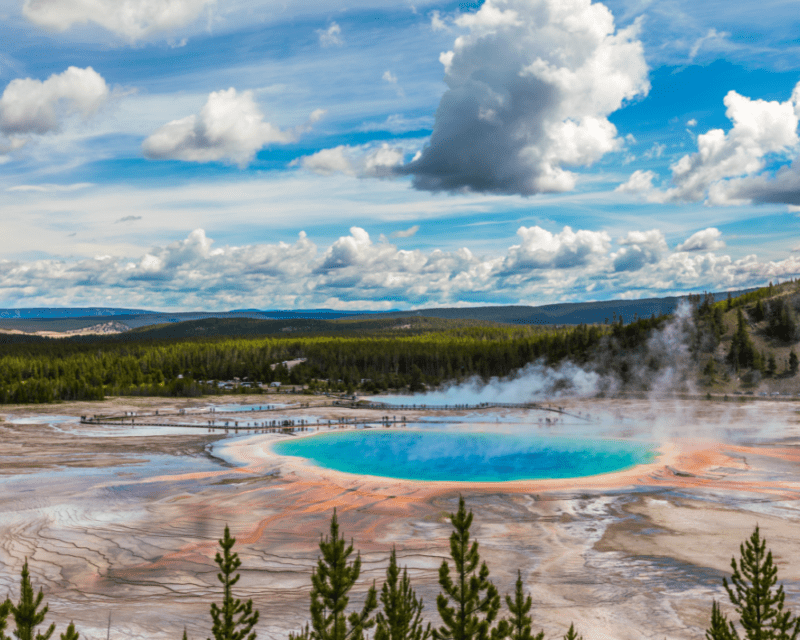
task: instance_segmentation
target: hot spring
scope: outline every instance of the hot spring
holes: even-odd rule
[[[499,482],[517,480],[558,479],[589,476],[619,471],[652,461],[657,455],[654,444],[608,439],[584,439],[539,435],[451,431],[409,430],[355,430],[320,434],[278,442],[272,446],[276,454],[304,458],[323,468],[355,474],[424,481]]]

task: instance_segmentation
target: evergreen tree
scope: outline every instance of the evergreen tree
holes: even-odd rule
[[[488,579],[489,570],[485,562],[478,568],[480,560],[477,541],[470,544],[469,529],[473,519],[472,511],[466,512],[464,499],[460,496],[458,512],[451,515],[451,523],[455,529],[450,538],[450,550],[456,572],[456,580],[451,579],[447,561],[443,561],[439,571],[439,582],[443,590],[437,598],[437,607],[444,625],[433,631],[434,640],[483,640],[501,637],[506,625],[492,629],[491,626],[497,615],[500,607],[500,597],[496,588]],[[452,598],[453,606],[449,605]]]
[[[796,374],[800,365],[800,361],[793,348],[789,355],[789,370],[792,376]]]
[[[212,621],[212,634],[216,640],[255,640],[257,634],[252,630],[259,620],[259,614],[257,610],[253,611],[253,604],[251,598],[244,602],[232,595],[231,588],[238,582],[240,575],[235,573],[241,564],[238,554],[230,551],[237,540],[230,536],[229,528],[226,524],[223,539],[218,540],[223,552],[217,552],[215,560],[221,571],[217,576],[224,588],[222,606],[212,603],[210,610]]]
[[[6,599],[4,602],[0,603],[0,640],[9,640],[8,636],[5,635],[4,632],[7,626],[7,621],[9,613],[10,615],[12,605],[10,600]]]
[[[60,634],[60,640],[79,640],[79,634],[76,630],[73,622],[70,622],[65,632]]]
[[[752,535],[740,547],[740,559],[738,563],[734,557],[731,562],[733,573],[730,583],[723,577],[723,585],[739,617],[745,640],[796,640],[800,632],[800,618],[793,617],[790,610],[784,608],[785,596],[782,584],[774,590],[777,580],[777,568],[774,564],[771,551],[766,551],[766,542],[761,536],[757,525]],[[739,639],[739,634],[733,622],[726,620],[715,601],[712,610],[711,626],[706,633],[708,640],[724,640]],[[722,629],[727,621],[727,634]]]
[[[20,597],[19,602],[15,605],[11,603],[10,612],[13,616],[16,626],[14,636],[19,640],[49,640],[56,628],[53,622],[44,633],[34,633],[37,626],[43,623],[49,608],[46,604],[41,610],[39,610],[43,597],[41,588],[38,595],[34,597],[34,591],[30,579],[27,558],[26,558],[21,574]]]
[[[777,364],[776,359],[774,353],[770,352],[768,358],[767,372],[770,377],[774,376],[777,371]]]
[[[764,307],[763,303],[761,299],[759,299],[756,304],[751,313],[752,318],[756,322],[760,322],[764,320],[766,316],[766,311]]]
[[[712,604],[711,626],[706,631],[706,640],[737,640],[737,636],[734,636],[730,628],[727,618],[721,612],[716,599]]]
[[[431,627],[430,623],[424,628],[421,617],[423,606],[422,600],[417,598],[415,593],[412,589],[406,568],[404,568],[401,579],[396,559],[396,551],[393,546],[391,553],[389,565],[387,569],[386,580],[382,588],[380,599],[384,609],[377,613],[375,640],[427,640],[431,634]]]
[[[707,376],[709,380],[712,384],[716,378],[716,370],[715,361],[713,357],[711,357],[706,365],[703,370],[703,374]]]
[[[335,508],[330,528],[330,536],[320,540],[319,546],[322,554],[312,575],[311,606],[311,629],[308,625],[298,634],[290,634],[290,640],[362,640],[366,629],[370,629],[376,622],[369,617],[377,607],[377,597],[374,585],[368,591],[366,600],[361,612],[352,612],[346,617],[345,611],[349,602],[348,594],[360,575],[361,565],[360,552],[352,563],[348,564],[347,559],[353,551],[352,543],[347,546],[343,537],[339,538],[339,527]]]
[[[748,333],[746,323],[740,307],[737,311],[737,328],[732,340],[728,356],[728,360],[737,370],[741,367],[749,367],[760,369],[762,365],[763,360],[753,345]]]
[[[521,576],[521,571],[518,570],[518,577],[515,586],[515,592],[513,601],[509,595],[504,596],[511,615],[507,622],[508,640],[544,640],[544,631],[540,631],[536,636],[532,636],[532,621],[529,615],[532,605],[532,599],[530,595],[526,597],[523,591],[523,584]]]
[[[578,635],[574,628],[574,624],[572,622],[567,633],[564,637],[564,640],[583,640],[582,636]]]

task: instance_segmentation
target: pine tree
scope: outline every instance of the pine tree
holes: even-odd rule
[[[0,640],[9,640],[8,636],[5,635],[4,632],[7,626],[8,615],[11,613],[11,607],[12,605],[10,600],[6,599],[4,602],[0,603]]]
[[[544,640],[544,631],[540,631],[536,636],[532,636],[532,620],[528,615],[532,606],[532,599],[530,595],[525,596],[523,590],[523,584],[521,576],[521,571],[518,570],[518,577],[515,586],[515,593],[513,601],[509,595],[504,596],[511,615],[507,622],[507,628],[509,640]]]
[[[384,609],[377,613],[375,640],[427,640],[431,634],[431,627],[430,623],[424,628],[421,617],[423,606],[422,600],[417,598],[415,593],[412,589],[406,568],[404,568],[401,578],[396,558],[396,551],[393,546],[390,556],[390,560],[386,575],[386,580],[382,588],[380,599]]]
[[[437,598],[437,607],[444,625],[433,631],[434,640],[485,640],[490,637],[502,637],[501,633],[504,629],[499,628],[492,629],[491,625],[498,613],[500,606],[500,597],[496,588],[488,579],[489,570],[485,562],[478,568],[480,560],[477,541],[470,544],[469,529],[473,519],[473,512],[466,513],[464,498],[460,496],[458,512],[451,515],[451,522],[455,530],[450,536],[450,549],[456,572],[456,581],[451,579],[447,561],[443,561],[439,571],[439,582],[443,590]],[[450,603],[451,598],[454,602],[452,607]]]
[[[789,355],[789,371],[792,376],[796,374],[800,365],[800,361],[793,348]]]
[[[716,599],[712,604],[711,626],[706,631],[706,640],[737,640],[730,629],[728,620],[721,612]]]
[[[76,630],[73,622],[70,622],[65,632],[60,634],[60,640],[79,640],[79,634]]]
[[[572,622],[567,633],[564,637],[564,640],[583,640],[582,636],[578,635],[574,628],[574,624]]]
[[[236,541],[230,534],[229,528],[226,524],[223,539],[218,540],[222,550],[222,555],[218,551],[214,560],[221,570],[217,577],[224,587],[222,606],[212,603],[210,611],[212,619],[212,634],[216,640],[255,640],[257,634],[251,630],[257,624],[259,617],[259,611],[253,611],[253,604],[251,598],[244,602],[232,596],[231,588],[238,582],[240,575],[235,573],[242,563],[237,553],[230,553]]]
[[[311,606],[311,627],[307,626],[298,634],[290,634],[290,640],[362,640],[365,630],[369,629],[376,623],[369,617],[377,607],[377,597],[374,585],[368,591],[366,600],[361,612],[352,612],[346,617],[345,611],[349,602],[348,594],[360,575],[361,565],[360,553],[350,565],[346,562],[353,550],[353,544],[346,546],[344,537],[340,538],[335,508],[330,527],[330,536],[320,540],[319,546],[322,554],[312,575]]]
[[[11,603],[9,612],[13,615],[16,626],[14,636],[19,640],[49,640],[55,629],[55,625],[53,622],[44,633],[34,633],[37,626],[43,623],[49,608],[46,604],[41,610],[39,610],[43,597],[42,589],[35,598],[29,575],[27,557],[21,573],[20,600],[16,605]]]
[[[791,611],[784,609],[785,596],[782,584],[775,590],[777,579],[777,568],[774,564],[771,551],[766,551],[766,542],[761,536],[757,525],[751,537],[740,546],[740,559],[738,563],[734,557],[731,562],[733,573],[730,583],[723,577],[723,584],[733,605],[740,618],[740,623],[744,630],[746,640],[796,640],[800,632],[800,618],[792,616]],[[712,616],[711,625],[706,634],[709,640],[725,640],[738,639],[739,635],[733,622],[726,620],[715,602],[712,608]],[[728,626],[728,635],[722,630],[726,621]]]

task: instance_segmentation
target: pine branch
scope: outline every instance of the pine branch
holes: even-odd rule
[[[79,640],[79,634],[76,630],[73,622],[71,621],[64,633],[60,633],[60,640]],[[186,640],[185,635],[185,629],[184,632],[184,640]]]

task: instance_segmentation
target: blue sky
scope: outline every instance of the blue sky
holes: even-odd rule
[[[348,2],[225,0],[0,0],[0,221],[0,306],[117,306],[167,309],[306,308],[378,309],[485,304],[531,304],[669,295],[691,291],[736,289],[800,276],[800,172],[798,126],[800,115],[800,18],[794,1],[739,2],[672,0],[486,0],[482,2],[355,0]]]

